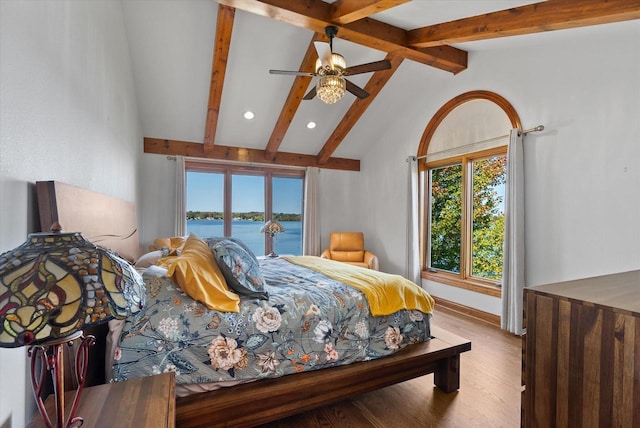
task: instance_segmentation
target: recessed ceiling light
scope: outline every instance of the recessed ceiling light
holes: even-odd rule
[[[316,127],[316,123],[312,121],[311,121],[309,122],[308,122],[306,126],[307,126],[308,129],[312,129]]]
[[[250,120],[254,118],[255,116],[255,114],[251,111],[246,111],[244,114],[244,118],[248,120]]]

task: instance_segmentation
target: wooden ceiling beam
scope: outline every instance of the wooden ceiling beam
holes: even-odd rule
[[[331,20],[331,4],[318,0],[216,0],[218,3],[277,20],[299,27],[322,33],[327,25],[336,25],[339,29],[338,38],[388,53],[392,52],[405,58],[457,74],[467,68],[467,52],[449,46],[437,48],[416,48],[407,44],[407,30],[368,18],[361,19],[352,23],[342,25]]]
[[[212,70],[209,97],[205,126],[204,145],[204,152],[207,153],[213,150],[214,147],[223,88],[234,20],[235,12],[235,8],[219,5],[217,17],[216,32],[212,65]]]
[[[408,45],[423,48],[511,36],[537,33],[547,31],[574,28],[636,19],[640,19],[640,0],[549,0],[547,1],[472,17],[415,29],[408,32]]]
[[[331,5],[331,10],[330,21],[341,24],[347,24],[408,2],[412,0],[338,0]]]
[[[298,108],[306,92],[312,77],[308,76],[296,76],[282,110],[265,149],[265,159],[272,162],[276,157],[277,152],[288,130]],[[317,54],[314,43],[316,41],[328,41],[327,37],[320,33],[315,33],[306,52],[299,69],[300,71],[315,72],[315,62],[317,58]]]
[[[275,158],[272,162],[265,161],[265,150],[216,145],[208,151],[204,151],[204,145],[199,143],[144,137],[144,152],[148,153],[175,156],[182,156],[241,162],[264,163],[303,167],[312,166],[329,169],[360,171],[360,161],[355,159],[337,158],[331,157],[326,162],[320,163],[317,156],[282,152],[278,152]]]
[[[317,157],[320,164],[323,164],[331,159],[330,157],[369,106],[403,61],[403,57],[393,54],[388,54],[385,59],[391,60],[391,69],[378,71],[374,73],[364,88],[370,95],[366,98],[362,99],[356,98],[352,105],[318,154]]]

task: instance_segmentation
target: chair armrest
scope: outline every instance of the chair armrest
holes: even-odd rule
[[[320,257],[322,258],[331,259],[330,254],[330,253],[329,249],[325,249],[321,255]]]
[[[370,269],[375,270],[379,270],[379,262],[377,256],[368,251],[365,251],[364,256],[364,262],[368,265]]]

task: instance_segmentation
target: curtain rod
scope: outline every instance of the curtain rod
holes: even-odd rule
[[[461,146],[455,147],[457,148],[479,144],[508,137],[510,134],[500,136],[491,138],[471,143]],[[527,134],[533,132],[539,132],[544,130],[544,125],[537,125],[539,126],[522,131],[521,130],[522,134]],[[407,162],[414,157],[417,161],[418,160],[426,158],[428,155],[417,156],[409,156],[406,160]]]

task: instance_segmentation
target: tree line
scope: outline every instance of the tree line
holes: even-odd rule
[[[188,220],[223,220],[224,216],[224,212],[198,211],[187,211],[186,216]],[[249,212],[236,212],[232,213],[232,219],[237,220],[264,222],[265,220],[265,216],[263,212],[258,212],[253,211]],[[301,214],[289,213],[273,213],[273,218],[277,221],[301,221]]]
[[[472,275],[498,281],[502,278],[504,227],[504,214],[501,208],[503,197],[496,192],[497,187],[504,184],[506,179],[506,156],[498,156],[473,163],[472,248]],[[438,269],[459,273],[461,267],[462,205],[463,170],[460,164],[432,169],[431,204],[431,266]]]

